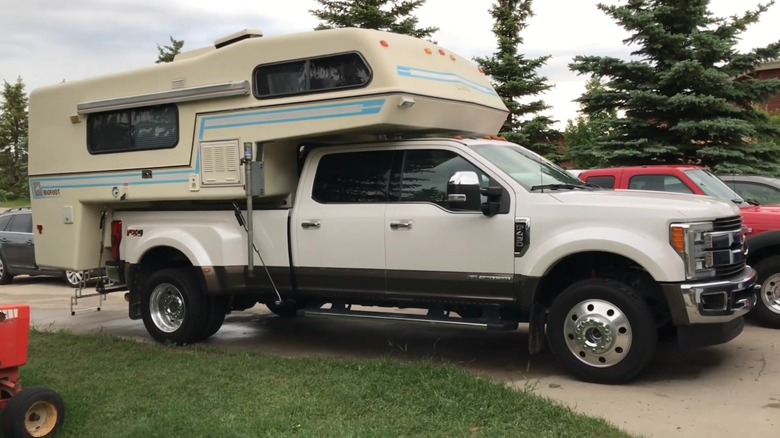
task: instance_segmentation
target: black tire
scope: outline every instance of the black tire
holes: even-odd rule
[[[566,368],[583,380],[597,383],[614,384],[624,383],[636,377],[645,367],[654,353],[657,343],[656,323],[652,313],[642,298],[632,289],[620,282],[606,279],[589,279],[573,284],[563,291],[552,303],[547,322],[547,335],[549,344],[554,355]]]
[[[11,398],[2,414],[2,430],[4,438],[52,437],[60,430],[64,422],[65,416],[64,403],[58,394],[50,389],[42,387],[31,387],[23,390]]]
[[[207,339],[217,333],[223,324],[227,313],[228,301],[226,297],[211,297],[210,301],[208,323],[206,324],[204,332],[198,337],[197,341],[201,341]]]
[[[757,297],[755,308],[748,315],[761,324],[773,328],[780,328],[780,256],[775,255],[761,260],[754,265],[757,272],[757,282],[761,287]]]
[[[284,301],[280,304],[276,304],[274,301],[270,301],[265,304],[271,312],[282,318],[292,318],[297,317],[297,313],[302,307],[297,303],[293,301]]]
[[[191,268],[172,268],[157,271],[152,274],[145,283],[142,292],[142,303],[141,308],[143,321],[148,333],[156,340],[163,343],[172,343],[178,345],[197,342],[203,339],[209,328],[209,305],[209,301],[202,291]]]
[[[12,282],[14,276],[9,273],[7,264],[5,261],[4,257],[0,256],[0,285],[8,284]]]

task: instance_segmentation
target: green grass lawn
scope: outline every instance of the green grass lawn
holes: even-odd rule
[[[410,437],[629,437],[605,421],[586,417],[528,392],[517,391],[450,366],[427,363],[402,364],[391,360],[355,361],[285,358],[253,353],[225,352],[208,347],[174,347],[130,341],[104,335],[77,336],[66,333],[49,333],[32,331],[28,364],[21,369],[24,386],[46,386],[58,392],[66,403],[66,419],[62,436],[77,437]]]

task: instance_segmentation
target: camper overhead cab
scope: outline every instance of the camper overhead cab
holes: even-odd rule
[[[228,312],[263,304],[280,316],[316,315],[416,321],[509,330],[529,322],[531,352],[539,352],[548,344],[557,358],[581,379],[608,383],[625,382],[638,375],[651,358],[659,329],[675,328],[682,346],[698,346],[726,342],[742,332],[742,316],[754,306],[755,271],[744,263],[742,225],[738,208],[725,202],[664,194],[642,195],[593,189],[535,153],[497,137],[508,111],[482,71],[470,61],[436,44],[407,36],[365,29],[337,29],[269,37],[257,31],[244,31],[216,41],[214,46],[178,55],[172,63],[36,89],[30,97],[30,180],[37,261],[42,265],[77,270],[105,267],[111,282],[98,284],[98,293],[126,291],[130,318],[142,320],[151,337],[163,342],[193,343],[215,334]],[[702,244],[706,236],[728,236],[732,258],[704,257],[715,250]],[[426,309],[428,314],[403,312],[402,308]]]

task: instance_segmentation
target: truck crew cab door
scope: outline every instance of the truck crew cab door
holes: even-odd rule
[[[385,238],[384,231],[385,213],[393,152],[389,150],[377,151],[338,151],[329,149],[325,155],[320,149],[312,152],[298,192],[291,224],[293,264],[296,268],[297,288],[300,294],[333,297],[385,297]]]
[[[479,303],[483,301],[514,300],[514,219],[511,206],[504,213],[489,217],[478,211],[464,211],[450,207],[447,194],[447,184],[456,171],[476,172],[485,187],[497,185],[493,179],[454,150],[440,149],[409,149],[404,152],[401,166],[394,168],[394,183],[391,187],[391,201],[387,207],[384,226],[387,261],[388,298],[404,298],[429,299],[433,302]]]

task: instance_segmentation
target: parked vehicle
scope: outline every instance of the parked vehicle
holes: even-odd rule
[[[684,193],[709,196],[719,199],[729,201],[740,207],[744,224],[748,227],[749,237],[749,253],[747,257],[748,264],[754,267],[758,272],[758,279],[761,289],[758,304],[750,314],[763,324],[780,329],[780,206],[752,205],[731,189],[730,186],[704,168],[697,166],[669,166],[645,166],[590,170],[579,175],[583,181],[605,187],[617,189],[633,189]],[[734,254],[722,256],[733,258]]]
[[[425,40],[367,29],[335,29],[267,38],[247,32],[217,40],[213,47],[179,55],[174,62],[85,81],[72,81],[33,91],[30,100],[30,170],[37,256],[45,263],[72,270],[105,265],[117,291],[127,291],[130,318],[141,319],[154,340],[179,344],[203,341],[219,329],[227,312],[263,303],[279,316],[314,315],[410,321],[510,330],[528,322],[531,353],[540,351],[547,342],[558,359],[579,378],[604,383],[627,382],[643,370],[654,353],[658,328],[675,326],[682,346],[702,346],[730,341],[743,330],[743,317],[755,303],[755,271],[744,262],[742,220],[734,203],[661,194],[649,197],[592,188],[531,151],[495,137],[508,112],[487,78],[472,62]],[[733,258],[702,265],[699,258],[714,256],[734,243]],[[398,308],[426,309],[428,314],[400,312]],[[352,305],[381,307],[384,311],[357,310]],[[711,248],[693,236],[716,239]]]
[[[29,208],[16,208],[0,214],[0,284],[9,284],[15,275],[39,275],[60,277],[73,287],[78,287],[84,278],[85,273],[83,271],[41,267],[36,262],[32,229],[32,215]],[[92,278],[98,277],[98,269],[92,272]]]
[[[757,202],[762,205],[780,205],[780,178],[776,178],[761,176],[737,175],[718,175],[724,182],[744,199]]]

